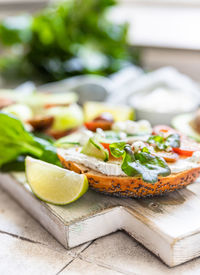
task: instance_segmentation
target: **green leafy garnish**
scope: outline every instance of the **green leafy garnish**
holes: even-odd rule
[[[154,145],[160,150],[165,150],[170,147],[176,148],[180,147],[180,135],[178,134],[172,134],[165,138],[164,136],[158,135],[154,135],[150,137],[149,138],[147,141],[149,144],[153,144]]]
[[[129,176],[141,176],[144,181],[152,183],[157,182],[158,178],[159,175],[163,176],[167,176],[171,173],[170,169],[164,159],[160,157],[151,155],[148,150],[148,148],[143,148],[141,152],[133,152],[130,145],[129,145],[124,142],[118,142],[116,143],[110,144],[110,150],[112,155],[117,158],[122,157],[123,159],[121,168],[123,172]]]
[[[36,137],[25,130],[25,129],[21,121],[15,117],[11,115],[0,112],[0,168],[4,164],[14,161],[21,155],[29,155],[33,156],[42,160],[56,165],[61,166],[60,162],[57,156],[56,149],[49,141]]]
[[[121,157],[121,155],[122,157],[125,151],[124,150],[126,143],[124,142],[115,142],[117,143],[113,143],[109,145],[110,151],[113,156],[117,158]]]
[[[0,171],[4,173],[12,171],[12,172],[15,171],[15,172],[24,171],[25,169],[25,157],[23,156],[19,156],[16,160],[12,161],[1,166]]]
[[[35,77],[39,78],[43,81],[53,81],[79,74],[86,74],[91,73],[105,75],[115,72],[122,68],[127,64],[133,61],[138,63],[139,59],[139,51],[137,48],[129,50],[127,43],[128,24],[117,24],[108,19],[107,12],[112,6],[116,4],[116,0],[66,0],[64,1],[54,1],[54,3],[32,16],[24,15],[9,17],[0,22],[0,43],[7,48],[5,56],[0,58],[0,71],[5,77],[18,76],[24,77],[29,79]],[[12,50],[15,46],[20,47],[20,53]]]

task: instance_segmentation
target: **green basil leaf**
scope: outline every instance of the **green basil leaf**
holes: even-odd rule
[[[158,176],[167,176],[171,174],[171,171],[169,167],[164,159],[160,157],[151,155],[145,152],[140,152],[142,153],[136,153],[135,155],[136,161],[139,161],[142,166],[145,167],[145,174],[142,174],[144,181],[151,182],[156,182]],[[151,177],[150,176],[149,178],[148,173],[150,173]],[[147,176],[146,174],[147,172]],[[146,177],[148,176],[148,178]]]
[[[167,137],[168,138],[164,138],[164,136],[159,135],[152,136],[146,141],[150,144],[154,144],[159,150],[166,150],[169,146],[172,147],[176,148],[180,147],[180,138],[179,134],[172,134]]]
[[[119,142],[111,144],[110,145],[110,150],[112,155],[117,158],[123,156],[123,160],[121,168],[122,170],[126,175],[134,177],[135,176],[141,176],[144,181],[152,183],[157,182],[158,178],[159,175],[163,176],[167,176],[171,173],[170,169],[164,159],[160,157],[151,155],[148,149],[149,148],[144,147],[141,152],[134,153],[132,150],[131,146],[127,144],[124,142]]]
[[[110,151],[113,156],[117,158],[121,157],[122,155],[123,157],[124,152],[124,148],[126,144],[125,142],[115,142],[117,143],[113,143],[109,145]]]
[[[170,169],[164,159],[150,154],[145,152],[133,153],[130,146],[125,146],[124,151],[125,149],[125,154],[123,158],[122,169],[128,176],[141,176],[144,181],[152,183],[157,182],[158,178],[159,175],[166,176],[167,176],[171,173]]]
[[[147,147],[143,147],[141,150],[141,152],[145,152],[150,154],[150,152],[148,148]]]
[[[166,150],[168,146],[165,144],[165,140],[163,136],[157,135],[153,136],[149,137],[150,138],[146,141],[150,144],[154,144],[158,149],[162,150]]]

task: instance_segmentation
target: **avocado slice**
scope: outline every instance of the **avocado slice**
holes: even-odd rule
[[[199,142],[200,142],[200,134],[191,127],[190,122],[193,119],[194,115],[193,113],[185,113],[187,114],[182,114],[174,117],[171,122],[172,126],[179,131],[183,133],[193,139]]]

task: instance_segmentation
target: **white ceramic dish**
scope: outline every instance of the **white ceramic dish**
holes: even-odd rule
[[[134,94],[129,100],[129,105],[130,105],[134,108],[136,115],[136,119],[140,120],[141,119],[145,119],[149,121],[152,125],[165,124],[170,125],[172,120],[175,116],[189,112],[193,112],[198,108],[200,101],[200,100],[199,96],[191,91],[185,92],[187,91],[179,91],[180,95],[178,98],[180,98],[180,102],[177,102],[178,103],[176,108],[175,109],[176,105],[174,106],[169,106],[169,112],[168,110],[168,106],[170,102],[165,103],[163,109],[159,108],[161,105],[156,107],[155,102],[152,102],[152,108],[151,105],[151,101],[147,104],[149,108],[145,108],[146,106],[146,101],[142,107],[142,98],[149,95],[156,87],[154,87],[154,89],[139,91]],[[189,106],[184,106],[181,102],[181,97],[185,97],[183,96],[187,94],[188,94],[194,98],[195,98]],[[157,87],[160,87],[169,88],[164,85],[158,85]],[[157,102],[161,102],[165,100],[166,99],[162,98]],[[140,104],[138,104],[138,97],[140,97]],[[183,102],[187,103],[187,99],[186,101],[182,101]],[[181,106],[178,105],[179,104],[181,104]]]

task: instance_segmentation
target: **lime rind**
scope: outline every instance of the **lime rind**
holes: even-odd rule
[[[65,205],[71,203],[75,201],[79,198],[87,191],[88,187],[88,182],[87,177],[83,174],[79,174],[42,161],[34,159],[28,156],[25,161],[26,173],[26,177],[29,185],[34,195],[41,200],[45,202],[57,205]]]

